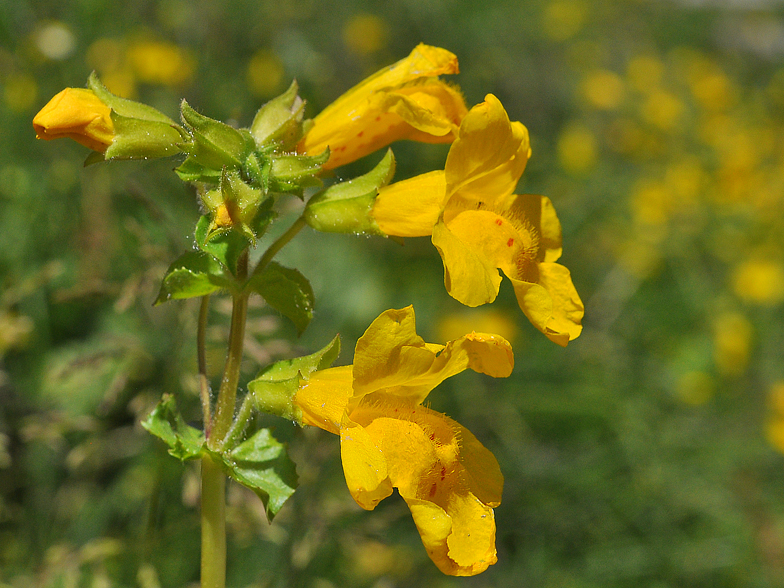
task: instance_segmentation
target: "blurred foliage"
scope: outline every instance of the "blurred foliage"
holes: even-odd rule
[[[43,103],[65,86],[81,86],[94,69],[114,92],[145,101],[174,117],[181,97],[209,116],[248,125],[258,106],[297,79],[312,115],[365,75],[405,55],[420,41],[449,48],[461,59],[459,83],[471,105],[491,91],[531,132],[534,153],[519,190],[549,195],[564,225],[564,259],[586,304],[585,331],[564,351],[528,326],[507,283],[492,310],[467,311],[443,293],[441,263],[426,240],[390,241],[308,232],[281,253],[281,262],[300,268],[313,284],[318,306],[310,328],[298,341],[292,328],[257,300],[248,329],[246,379],[270,360],[320,348],[339,330],[347,350],[380,310],[414,303],[426,340],[444,340],[464,328],[499,330],[514,339],[517,361],[514,377],[501,383],[465,373],[431,394],[432,404],[472,430],[497,456],[506,477],[505,500],[497,510],[499,563],[475,579],[446,578],[428,561],[403,501],[384,501],[372,515],[358,509],[345,488],[335,438],[270,419],[296,460],[302,486],[270,526],[255,495],[233,484],[229,492],[229,585],[240,587],[552,586],[560,588],[698,586],[766,587],[784,585],[784,319],[784,11],[778,3],[549,0],[478,2],[441,0],[345,1],[88,0],[17,2],[0,4],[0,461],[0,587],[181,587],[198,582],[198,477],[192,466],[178,463],[138,424],[165,392],[173,393],[195,424],[199,409],[195,371],[195,305],[180,301],[152,307],[165,267],[190,246],[198,212],[194,194],[175,179],[170,161],[81,166],[87,151],[76,144],[35,142],[30,120]],[[397,144],[398,179],[443,166],[446,147]],[[208,357],[212,372],[220,370],[229,308],[218,299],[211,314]],[[360,160],[350,170],[364,173],[373,164]]]

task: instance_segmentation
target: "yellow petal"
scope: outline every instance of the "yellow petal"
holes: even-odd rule
[[[578,337],[582,330],[581,322],[584,312],[584,306],[572,283],[569,270],[558,263],[542,263],[538,265],[539,274],[538,283],[526,282],[510,277],[520,307],[535,327],[541,331],[552,341],[562,346],[566,346],[568,342]]]
[[[444,265],[445,275],[444,281],[447,292],[454,298],[465,305],[473,307],[494,301],[500,288],[501,277],[492,261],[488,260],[481,250],[463,241],[451,232],[444,222],[440,220],[433,229],[432,242],[439,252]]]
[[[484,102],[472,108],[463,120],[457,138],[450,149],[445,168],[448,196],[459,193],[461,197],[479,201],[490,202],[513,192],[525,168],[530,152],[530,147],[527,129],[519,122],[511,123],[504,108],[495,96],[488,94]]]
[[[422,133],[428,135],[428,141],[452,140],[452,128],[458,124],[466,109],[460,94],[446,89],[444,84],[435,80],[438,75],[457,73],[457,58],[445,49],[419,44],[408,57],[368,78],[344,94],[313,119],[313,125],[297,147],[300,152],[318,154],[330,147],[330,159],[324,167],[330,169],[348,163],[400,139],[410,138],[422,141]]]
[[[428,370],[419,374],[411,374],[411,377],[393,388],[385,389],[384,393],[392,395],[399,399],[404,399],[410,404],[420,404],[436,386],[446,379],[469,368],[494,377],[509,377],[515,363],[510,343],[498,335],[471,333],[448,343],[432,355],[432,362]]]
[[[376,505],[372,493],[386,487],[381,477],[385,469],[375,459],[377,449],[383,457],[389,481],[407,502],[429,556],[444,573],[455,575],[475,575],[495,562],[495,528],[492,506],[500,504],[503,480],[495,457],[466,429],[444,415],[421,406],[411,406],[393,397],[377,397],[374,401],[364,400],[352,414],[351,440],[361,439],[362,449],[351,448],[360,456],[350,455],[352,475],[369,489],[354,496],[361,505]],[[361,435],[354,432],[359,428],[364,431]],[[354,482],[349,484],[350,488],[358,485]]]
[[[33,123],[37,138],[48,140],[64,137],[70,138],[95,151],[104,152],[114,139],[114,128],[111,118],[111,109],[102,102],[90,89],[66,88],[51,99],[34,118]]]
[[[481,573],[497,561],[495,542],[495,526],[493,510],[469,493],[453,496],[446,510],[438,505],[424,500],[413,498],[406,499],[428,555],[443,573],[455,576],[471,576]]]
[[[350,492],[357,503],[366,510],[372,510],[382,500],[392,493],[393,486],[388,476],[387,465],[387,458],[374,441],[370,434],[360,425],[347,421],[345,427],[340,431],[341,441],[341,457],[345,478]]]
[[[380,188],[371,213],[381,231],[388,235],[406,237],[430,236],[442,209],[445,195],[444,171],[433,171]]]
[[[416,333],[414,308],[410,306],[400,310],[387,310],[374,320],[356,344],[353,369],[354,383],[354,403],[364,395],[387,387],[399,385],[428,370],[432,364],[435,354]]]
[[[457,88],[434,78],[424,83],[405,86],[396,91],[383,95],[382,109],[396,114],[412,128],[408,139],[431,143],[452,142],[455,138],[460,124],[467,112],[463,96]]]
[[[467,429],[455,421],[451,420],[456,436],[460,439],[459,459],[463,469],[463,482],[481,502],[491,507],[497,507],[501,503],[504,479],[499,465],[494,455]]]
[[[341,423],[344,417],[349,399],[352,394],[352,366],[342,366],[314,372],[307,381],[302,382],[294,398],[294,402],[302,411],[304,424],[316,426],[335,434],[339,434]]]

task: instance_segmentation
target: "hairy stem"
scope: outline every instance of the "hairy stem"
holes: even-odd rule
[[[282,234],[277,240],[273,242],[261,257],[253,273],[255,275],[259,274],[282,248],[296,236],[301,229],[306,225],[304,218],[300,216],[285,233]]]
[[[201,459],[201,531],[202,535],[201,552],[201,588],[225,588],[226,564],[225,492],[226,478],[220,466],[208,454]]]
[[[205,434],[206,438],[210,436],[211,424],[211,407],[210,388],[207,375],[206,352],[206,332],[209,303],[209,294],[201,298],[197,330],[197,353],[200,395],[203,413],[203,419]]]

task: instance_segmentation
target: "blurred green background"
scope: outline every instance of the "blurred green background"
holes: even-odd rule
[[[65,86],[82,86],[93,69],[114,92],[148,102],[175,118],[182,96],[208,116],[247,126],[259,105],[297,78],[312,115],[366,75],[406,55],[420,41],[450,49],[460,57],[459,83],[470,106],[492,91],[531,132],[533,155],[518,190],[551,197],[565,230],[563,258],[587,307],[583,335],[562,350],[527,324],[506,281],[496,304],[469,311],[446,296],[440,259],[427,238],[392,241],[305,232],[279,256],[310,278],[316,293],[316,318],[299,341],[290,325],[259,302],[250,311],[245,379],[273,359],[320,348],[339,330],[347,364],[356,339],[379,311],[415,304],[421,335],[438,342],[475,328],[505,333],[516,349],[515,373],[503,382],[464,372],[430,394],[431,406],[465,424],[498,458],[506,478],[504,501],[496,511],[499,562],[477,578],[446,578],[429,562],[404,502],[393,496],[369,514],[356,506],[345,488],[336,437],[271,420],[297,462],[301,487],[270,526],[255,495],[233,484],[229,492],[229,585],[233,587],[721,587],[784,586],[784,150],[784,7],[778,2],[588,0],[476,1],[190,0],[17,0],[0,6],[0,587],[194,587],[198,581],[198,477],[193,464],[180,465],[138,424],[165,391],[175,394],[192,422],[199,421],[194,338],[197,306],[183,301],[151,306],[167,264],[191,245],[198,209],[194,192],[172,174],[172,160],[81,166],[87,150],[72,142],[35,142],[30,119],[49,98]],[[446,146],[396,144],[399,179],[443,166]],[[210,368],[220,371],[230,304],[217,298],[210,319]],[[375,154],[338,173],[362,173],[378,160]]]

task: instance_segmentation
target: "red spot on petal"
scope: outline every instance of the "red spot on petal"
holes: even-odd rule
[[[375,121],[378,122],[381,120],[381,116],[379,114],[377,117],[376,115]]]
[[[362,137],[364,133],[364,131],[360,131],[357,135],[357,137]]]
[[[441,474],[441,479],[442,481],[445,479],[446,475],[446,468],[444,467],[442,467]]]
[[[514,238],[509,238],[509,240],[507,242],[507,246],[509,247],[513,246],[514,242]]]
[[[435,433],[432,433],[430,436],[430,440],[433,441],[435,440]]]
[[[498,217],[495,221],[495,222],[498,226],[502,226],[503,224],[503,220],[499,218]]]
[[[437,484],[433,484],[429,492],[429,497],[431,498],[435,496],[437,489]]]

